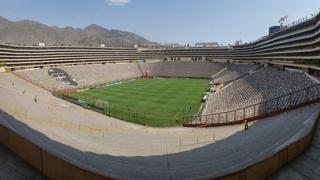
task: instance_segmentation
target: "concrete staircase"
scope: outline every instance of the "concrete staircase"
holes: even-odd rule
[[[146,76],[145,75],[143,70],[138,61],[137,63],[136,63],[141,73],[142,77]]]

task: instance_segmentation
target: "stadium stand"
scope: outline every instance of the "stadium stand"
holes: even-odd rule
[[[183,77],[202,78],[208,78],[222,70],[225,66],[225,64],[220,63],[216,63],[205,61],[200,62],[184,61],[165,61],[165,62],[143,63],[140,64],[143,70],[148,70],[151,76],[164,77]]]
[[[259,68],[259,66],[258,65],[250,64],[240,64],[234,63],[236,64],[231,63],[233,64],[228,64],[225,69],[220,73],[213,77],[212,76],[214,84],[219,83],[225,84],[235,80],[247,74],[251,71],[253,71]]]
[[[82,47],[70,46],[66,47],[60,46],[40,47],[5,45],[0,45],[0,59],[4,62],[7,69],[24,68],[40,67],[58,65],[75,64],[96,63],[122,61],[137,61],[149,59],[178,59],[188,57],[191,59],[201,58],[202,60],[211,59],[215,60],[252,61],[286,61],[297,64],[317,65],[320,58],[318,55],[320,51],[318,46],[319,42],[320,14],[317,15],[303,22],[289,27],[285,26],[279,31],[268,36],[262,38],[254,42],[228,48],[179,48],[167,49],[163,48],[157,49],[110,48],[88,47]]]
[[[205,59],[240,61],[287,61],[291,64],[304,64],[313,65],[305,70],[313,74],[312,70],[317,69],[312,66],[318,66],[320,58],[319,55],[320,50],[319,46],[320,20],[320,13],[315,16],[307,20],[289,27],[285,26],[280,30],[270,35],[253,42],[229,48],[181,48],[165,49],[166,48],[155,49],[112,48],[87,47],[65,46],[32,47],[30,46],[0,45],[0,60],[4,63],[6,68],[12,70],[18,68],[28,68],[72,64],[100,63],[122,61],[137,61],[153,59],[176,59],[185,58],[207,60]],[[315,75],[320,76],[317,72]]]
[[[242,75],[247,73],[251,70],[253,70],[260,66],[257,65],[244,63],[240,64],[221,63],[206,61],[166,61],[162,62],[142,63],[140,65],[144,71],[148,70],[150,76],[163,77],[180,77],[203,78],[211,78],[213,75],[214,79],[220,77],[225,79],[223,80],[234,80]]]
[[[117,81],[126,80],[141,77],[142,75],[136,64],[132,63],[124,64],[118,64],[108,63],[106,64],[95,64],[85,65],[65,66],[61,66],[54,68],[31,69],[20,71],[14,72],[17,74],[52,91],[57,90],[62,90],[80,88],[99,85]],[[64,74],[57,75],[57,77],[53,77],[50,73],[53,69],[63,71],[66,73]],[[60,79],[64,79],[68,76],[76,83],[70,83],[70,79],[67,83]]]
[[[2,114],[0,120],[1,124],[11,128],[20,136],[27,139],[39,148],[43,157],[42,162],[44,166],[43,171],[49,178],[54,179],[63,177],[71,179],[85,174],[88,178],[88,172],[84,173],[79,170],[83,169],[105,176],[120,179],[182,179],[189,178],[196,179],[224,177],[234,173],[246,171],[246,177],[249,179],[262,177],[266,174],[271,173],[270,169],[258,168],[260,163],[276,155],[276,159],[282,162],[271,161],[278,166],[288,161],[290,154],[282,153],[295,150],[290,145],[309,134],[316,121],[319,111],[319,105],[316,104],[268,118],[251,124],[248,131],[241,131],[241,127],[235,130],[229,129],[231,134],[218,138],[226,131],[225,127],[214,128],[217,138],[215,142],[191,149],[184,150],[177,147],[176,136],[182,132],[191,133],[187,128],[177,129],[148,129],[137,126],[132,126],[127,123],[121,123],[109,117],[93,113],[95,118],[90,118],[90,123],[104,122],[115,128],[120,124],[128,126],[119,133],[119,129],[115,130],[109,129],[108,138],[102,139],[95,136],[77,132],[71,129],[64,129],[58,126],[48,127],[41,123],[23,121],[10,115]],[[19,107],[30,106],[28,118],[34,115],[46,117],[46,102],[57,101],[64,104],[64,101],[52,97],[49,93],[27,83],[12,76],[1,77],[1,85],[13,90],[26,87],[28,93],[31,89],[40,94],[39,98],[44,98],[36,104],[28,98],[20,99]],[[56,112],[64,118],[87,122],[86,117],[76,113],[81,108],[76,106],[64,109],[58,106],[52,106],[50,112]],[[1,103],[10,102],[15,99],[10,96],[16,93],[5,88],[0,89],[8,92]],[[11,86],[11,81],[15,81],[15,87]],[[21,107],[15,111],[22,111]],[[67,170],[71,168],[73,173]],[[27,150],[28,145],[22,152]],[[144,141],[140,142],[143,136]],[[137,155],[141,153],[146,155]]]
[[[101,64],[79,65],[71,66],[61,66],[53,68],[31,69],[13,72],[16,74],[52,91],[55,90],[62,90],[94,86],[116,81],[120,81],[129,79],[138,78],[143,76],[139,67],[140,66],[143,71],[149,71],[149,76],[166,77],[209,78],[227,67],[232,67],[233,71],[238,72],[231,76],[234,77],[238,77],[242,73],[246,73],[250,70],[255,69],[258,65],[244,64],[236,66],[232,64],[222,63],[217,63],[206,61],[201,62],[185,61],[171,61],[167,62],[139,63],[141,64],[131,63],[115,64],[111,63]],[[60,73],[50,73],[56,71]]]
[[[220,72],[225,72],[224,69],[232,69],[232,73],[228,70],[232,75],[227,75],[227,73],[218,77],[225,78],[238,78],[242,75],[247,73],[251,70],[257,69],[258,65],[248,64],[241,64],[217,63],[206,61],[197,62],[191,61],[169,61],[167,62],[138,63],[138,65],[135,63],[119,63],[115,64],[111,63],[101,64],[79,65],[69,66],[60,66],[52,68],[43,68],[29,69],[13,72],[17,75],[51,91],[57,91],[74,89],[95,86],[105,84],[111,82],[120,81],[142,77],[141,67],[142,71],[149,71],[149,76],[164,77],[176,77],[199,78],[209,78]]]
[[[297,91],[310,86],[317,84],[303,73],[299,72],[291,72],[277,69],[270,67],[265,67],[248,76],[238,80],[227,86],[221,90],[209,96],[209,100],[207,102],[205,110],[204,109],[203,114],[211,114],[219,112],[229,111],[242,108],[253,104],[257,104],[292,92]],[[288,103],[285,99],[282,106],[284,106]]]
[[[315,137],[311,147],[307,152],[271,178],[286,178],[319,179],[319,126],[315,128],[319,113],[320,105],[313,100],[320,97],[320,91],[318,83],[302,72],[282,70],[286,67],[298,68],[320,79],[319,54],[320,13],[312,18],[289,27],[285,26],[277,32],[253,42],[229,48],[202,48],[144,49],[81,47],[32,47],[9,45],[0,45],[0,65],[7,71],[19,69],[27,69],[4,74],[0,73],[0,92],[1,96],[0,107],[0,141],[50,179],[98,179],[108,177],[122,179],[186,179],[231,178],[262,179],[269,176],[278,169],[292,160],[306,149],[315,131]],[[242,125],[238,125],[208,129],[192,129],[180,127],[164,129],[148,128],[128,123],[109,117],[82,109],[55,97],[48,91],[65,90],[95,86],[115,81],[136,78],[143,76],[141,69],[149,72],[151,76],[170,77],[213,78],[215,82],[225,84],[218,91],[210,95],[202,114],[206,115],[228,111],[236,112],[230,119],[246,118],[246,107],[251,106],[255,109],[249,115],[275,111],[298,104],[302,106],[294,109],[285,109],[284,113],[275,114],[260,121],[250,122],[249,131],[242,131]],[[22,165],[21,172],[17,172],[16,178],[42,178],[37,172]],[[229,64],[213,62],[219,60],[230,62],[265,62],[279,68],[267,67],[260,68],[257,64]],[[214,140],[203,144],[199,143],[199,132],[207,134],[211,129],[214,133]],[[148,62],[140,64],[141,68],[133,61],[180,59],[187,58],[191,61],[180,61]],[[181,147],[182,136],[189,138],[190,133],[197,143]],[[10,165],[7,171],[0,171],[0,177],[6,179],[8,174],[15,171]],[[19,162],[14,161],[13,166],[21,167]],[[243,110],[243,114],[237,114],[237,109]],[[229,121],[227,113],[224,120]],[[12,160],[4,159],[11,164]],[[82,123],[85,130],[81,131]],[[38,102],[33,100],[38,96]],[[302,104],[309,101],[311,104]]]

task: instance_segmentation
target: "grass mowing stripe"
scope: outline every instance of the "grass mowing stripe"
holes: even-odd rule
[[[111,104],[109,108],[112,116],[128,121],[151,126],[172,126],[183,123],[182,120],[183,116],[188,116],[197,112],[200,105],[200,102],[203,92],[208,88],[209,80],[197,79],[137,79],[139,80],[129,81],[122,83],[115,84],[111,86],[98,88],[80,92],[67,93],[68,96],[87,101],[93,104],[98,100],[108,101]]]

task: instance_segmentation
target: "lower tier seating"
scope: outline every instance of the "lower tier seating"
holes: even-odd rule
[[[26,78],[38,84],[51,90],[58,90],[74,88],[84,88],[82,87],[97,85],[115,81],[123,80],[141,77],[142,75],[137,65],[133,63],[127,64],[93,64],[87,65],[65,66],[50,68],[36,69],[16,72],[17,74]]]
[[[288,71],[280,70],[270,67],[265,67],[248,76],[234,82],[226,86],[226,87],[219,91],[210,95],[205,108],[202,114],[211,114],[221,112],[230,111],[246,107],[250,105],[256,104],[293,92],[297,91],[316,84],[316,83],[308,77],[303,73],[299,72],[292,72]],[[289,99],[284,98],[275,103],[269,102],[265,108],[270,111],[275,105],[277,103],[278,106],[285,106],[289,103]],[[291,97],[290,101],[298,103],[305,95],[301,94],[302,95],[296,95],[296,97]],[[319,88],[315,88],[309,92],[308,96],[313,96],[317,93],[319,93]]]

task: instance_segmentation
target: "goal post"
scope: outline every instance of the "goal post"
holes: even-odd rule
[[[97,107],[104,110],[104,112],[108,114],[109,116],[110,114],[110,107],[111,103],[108,101],[103,100],[99,99],[97,101],[96,99],[95,106]]]

